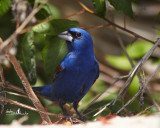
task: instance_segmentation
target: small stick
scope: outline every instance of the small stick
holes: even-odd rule
[[[42,4],[37,7],[38,8],[33,9],[33,10],[28,16],[25,20],[19,27],[20,28],[17,28],[13,34],[8,38],[7,38],[1,46],[0,48],[0,52],[2,50],[7,46],[8,46],[9,43],[20,33],[31,20],[36,13],[41,9],[44,4],[43,2]],[[47,1],[48,0],[44,1],[47,2]]]
[[[143,57],[132,69],[129,74],[130,77],[128,78],[124,86],[120,91],[117,96],[113,101],[113,105],[114,105],[118,98],[128,86],[131,82],[134,77],[139,70],[148,59],[151,55],[155,49],[159,44],[160,42],[160,37],[156,42],[155,44],[145,56],[143,56]]]
[[[76,16],[82,14],[83,14],[87,11],[84,9],[81,10],[68,16],[63,17],[62,19],[66,19],[72,17],[72,16]]]
[[[148,84],[156,73],[160,67],[160,63],[152,74],[148,79],[144,85],[132,98],[120,109],[116,112],[118,114],[119,113],[128,105],[138,96],[139,96],[142,91],[145,90]]]
[[[16,105],[30,110],[42,113],[49,115],[61,117],[65,117],[63,115],[59,115],[52,113],[41,111],[40,111],[37,109],[28,105],[21,103],[20,102],[9,99],[4,99],[0,97],[0,101],[8,102],[8,103]]]
[[[9,94],[12,95],[19,96],[24,98],[28,98],[28,96],[17,93],[8,91],[4,91],[4,92]]]
[[[32,89],[30,84],[23,71],[20,65],[15,57],[16,56],[14,56],[9,53],[7,55],[10,61],[14,67],[14,68],[16,71],[20,79],[21,80],[24,87],[26,91],[28,96],[31,100],[36,108],[40,111],[43,111],[44,113],[39,112],[41,113],[39,113],[44,121],[50,124],[51,122],[51,121],[48,115],[46,113],[45,115],[45,110],[44,108],[35,94]]]
[[[150,42],[154,44],[154,41],[148,39],[130,30],[125,28],[126,27],[122,27],[117,24],[113,23],[113,22],[106,18],[103,18],[103,20],[107,21],[110,25],[114,26],[119,29],[121,29],[121,30],[126,32],[132,35],[134,35],[137,39],[137,37]],[[72,0],[78,4],[89,13],[94,15],[98,17],[100,17],[95,13],[93,12],[95,11],[93,11],[86,6],[84,4],[77,0]]]
[[[109,88],[109,87],[107,88],[101,93],[94,98],[83,110],[82,112],[81,110],[82,113],[86,110],[99,99]],[[119,80],[115,80],[110,86],[110,87],[116,83],[120,80],[118,79]]]
[[[1,80],[3,84],[4,87],[5,85],[5,79],[3,73],[3,69],[0,63],[0,74]]]

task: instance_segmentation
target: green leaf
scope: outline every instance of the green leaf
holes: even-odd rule
[[[142,57],[152,48],[153,44],[150,43],[146,41],[137,41],[132,44],[127,46],[126,49],[129,55],[132,59],[138,59]]]
[[[0,18],[2,16],[9,10],[10,6],[11,0],[0,0]]]
[[[52,4],[48,3],[47,2],[37,14],[36,13],[36,18],[41,19],[39,20],[45,19],[51,17],[55,19],[60,17],[60,13],[58,9]]]
[[[101,17],[104,17],[106,12],[106,5],[105,0],[92,0],[95,10],[97,15]]]
[[[135,76],[132,81],[129,87],[128,91],[131,96],[133,96],[138,92],[140,85],[139,81],[137,76]]]
[[[50,23],[48,22],[40,24],[39,24],[32,28],[33,31],[39,33],[45,33],[49,32],[52,27]]]
[[[122,12],[126,15],[132,18],[133,18],[132,2],[132,1],[133,0],[109,0],[110,4],[118,11]]]
[[[78,24],[80,24],[76,21],[72,21],[67,19],[55,19],[46,23],[40,24],[33,27],[32,29],[34,32],[43,33],[50,35],[58,35],[59,33],[64,31],[72,27],[78,27]]]
[[[57,19],[53,20],[50,22],[53,27],[52,31],[50,32],[54,35],[60,34],[59,33],[64,31],[70,28],[74,27],[78,27],[79,23],[77,21],[73,21],[66,19]]]
[[[106,58],[107,62],[112,66],[118,69],[125,70],[130,70],[131,68],[131,66],[129,60],[124,56],[117,56],[107,55]]]
[[[33,41],[34,35],[33,31],[29,31],[31,32],[26,33],[23,37],[20,43],[19,43],[17,55],[18,60],[19,60],[22,67],[28,79],[31,84],[35,84],[36,82],[36,69],[35,54],[35,48],[33,44]]]
[[[47,76],[51,79],[53,79],[53,75],[55,71],[56,68],[65,56],[67,53],[67,49],[68,51],[65,41],[57,37],[52,37],[50,40],[46,40],[49,41],[45,43],[47,43],[42,52],[42,54],[44,65],[44,70]]]
[[[42,51],[42,50],[44,47],[46,39],[47,39],[46,34],[38,33],[34,33],[34,44],[36,48],[36,50]]]

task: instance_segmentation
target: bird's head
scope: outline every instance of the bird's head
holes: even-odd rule
[[[71,28],[59,34],[58,36],[63,39],[66,40],[69,51],[73,51],[73,50],[81,52],[93,52],[93,44],[92,39],[89,33],[82,29],[78,28]]]

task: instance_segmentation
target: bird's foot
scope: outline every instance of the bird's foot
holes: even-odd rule
[[[85,116],[81,113],[77,111],[76,112],[79,117],[79,119],[83,121],[84,122],[88,121],[87,120],[87,117]]]
[[[74,124],[73,121],[73,117],[71,116],[66,116],[66,121],[71,121],[69,122],[73,125]]]

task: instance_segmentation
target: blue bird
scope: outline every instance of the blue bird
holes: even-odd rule
[[[68,53],[60,64],[56,69],[54,81],[52,84],[47,85],[40,87],[35,87],[32,89],[36,92],[38,91],[41,95],[53,101],[58,102],[58,103],[62,110],[65,115],[66,113],[64,109],[62,106],[68,102],[73,103],[73,107],[80,118],[82,118],[82,116],[78,111],[77,109],[79,101],[83,98],[90,88],[94,83],[98,77],[99,75],[99,66],[94,54],[93,43],[92,39],[89,33],[82,29],[78,28],[71,28],[59,34],[58,36],[66,41],[68,49]]]

